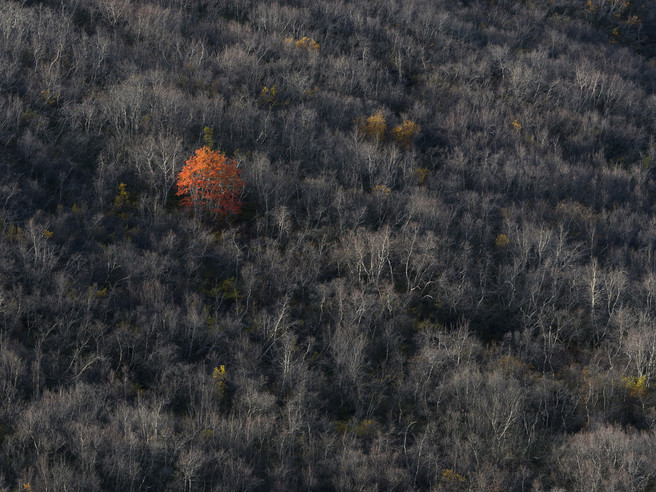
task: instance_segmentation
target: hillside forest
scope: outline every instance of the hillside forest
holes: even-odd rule
[[[0,8],[0,491],[69,491],[353,491],[643,491],[656,489],[656,11],[648,0],[2,0]]]

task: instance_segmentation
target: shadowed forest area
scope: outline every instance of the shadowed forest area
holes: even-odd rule
[[[5,0],[0,8],[0,490],[136,491],[329,490],[643,491],[656,488],[656,12],[648,0],[276,0]],[[183,206],[175,184],[184,163],[203,145],[223,153],[242,170],[241,213],[213,214]]]

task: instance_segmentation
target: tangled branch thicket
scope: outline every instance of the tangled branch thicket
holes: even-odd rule
[[[156,0],[5,0],[0,5],[0,490],[650,490],[656,486],[656,330],[655,204],[656,118],[655,12],[648,1],[577,0],[472,2],[447,0],[364,1]],[[187,202],[199,213],[184,213]]]

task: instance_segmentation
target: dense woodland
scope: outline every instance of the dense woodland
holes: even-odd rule
[[[2,0],[0,8],[0,489],[9,491],[374,490],[655,490],[656,473],[656,13],[648,0],[275,0]],[[175,181],[186,160],[204,144],[221,151],[239,164],[244,182],[241,213],[221,217],[181,206]]]

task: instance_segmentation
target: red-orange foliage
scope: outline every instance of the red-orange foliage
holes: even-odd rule
[[[239,214],[241,210],[240,194],[243,188],[244,183],[240,176],[241,172],[234,160],[230,159],[220,152],[211,150],[208,146],[204,146],[196,151],[194,155],[187,160],[178,176],[178,190],[176,195],[183,197],[181,201],[183,205],[195,208],[199,207],[221,216],[232,214]]]

